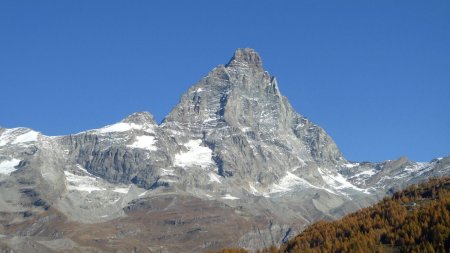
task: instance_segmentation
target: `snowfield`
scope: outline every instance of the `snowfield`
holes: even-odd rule
[[[150,151],[154,151],[157,150],[155,137],[151,136],[143,135],[145,136],[137,136],[135,140],[131,145],[127,145],[128,147],[133,148],[145,149]]]
[[[183,145],[187,148],[187,151],[176,154],[174,164],[183,168],[197,166],[203,168],[205,168],[215,163],[212,161],[212,150],[207,147],[201,146],[203,140],[192,140]]]
[[[37,141],[39,133],[35,131],[27,129],[21,128],[15,128],[11,129],[8,129],[0,135],[0,146],[4,146],[8,144],[14,144],[12,145],[22,144],[26,144],[28,143]]]
[[[0,163],[0,174],[9,175],[16,170],[15,166],[18,166],[20,162],[20,160],[16,159],[10,159],[12,160],[8,160],[1,162]]]

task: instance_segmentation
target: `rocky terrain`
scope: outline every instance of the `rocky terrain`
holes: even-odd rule
[[[0,129],[0,247],[3,251],[32,252],[66,251],[81,252],[198,252],[225,247],[261,248],[282,243],[309,224],[320,219],[334,219],[371,204],[396,190],[432,177],[450,174],[450,157],[440,158],[424,163],[410,161],[406,158],[378,163],[352,162],[345,159],[332,139],[323,129],[296,112],[285,97],[281,95],[276,78],[264,70],[260,56],[253,49],[238,49],[227,65],[219,65],[181,96],[180,102],[159,125],[148,112],[134,113],[120,122],[100,128],[66,136],[47,136],[27,128]]]

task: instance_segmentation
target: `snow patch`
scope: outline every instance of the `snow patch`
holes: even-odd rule
[[[185,168],[186,167],[197,166],[205,168],[213,164],[212,158],[212,150],[207,147],[201,146],[202,140],[191,140],[183,146],[187,147],[187,151],[176,154],[174,164],[181,167]]]
[[[208,123],[216,121],[217,119],[210,117],[206,118],[203,120],[204,125],[205,124],[209,124]]]
[[[11,129],[6,129],[0,137],[0,146],[3,146],[7,144],[21,144],[25,143],[34,142],[38,140],[38,137],[39,133],[35,131],[31,130],[27,130],[23,128],[15,128]]]
[[[349,164],[344,164],[344,167],[348,168],[352,168],[356,167],[360,165],[359,163],[347,163]]]
[[[89,172],[83,167],[79,164],[76,165],[76,166],[78,170],[79,170],[89,175],[90,175],[90,176],[95,178],[96,177]]]
[[[138,197],[142,197],[146,195],[148,192],[149,191],[146,191],[142,192],[142,193],[138,195]]]
[[[433,166],[430,166],[430,164],[425,162],[417,162],[405,168],[404,169],[404,170],[392,178],[397,179],[399,179],[404,178],[408,176],[410,177],[413,176],[419,176],[433,169]]]
[[[332,190],[337,190],[345,195],[348,195],[338,190],[349,189],[353,189],[361,192],[365,192],[365,190],[355,186],[346,180],[341,174],[337,173],[333,173],[324,169],[318,168],[318,172],[319,172],[322,178],[328,186],[330,186]]]
[[[174,170],[168,169],[161,169],[161,176],[176,176],[176,174],[174,174]]]
[[[249,183],[250,193],[257,196],[261,195],[260,193],[255,187],[252,183]]]
[[[15,166],[18,166],[20,162],[20,160],[16,159],[13,159],[9,160],[0,162],[0,174],[9,175],[16,170]]]
[[[149,132],[153,132],[153,128],[147,125],[140,125],[133,123],[128,123],[120,122],[115,124],[106,126],[97,130],[100,133],[109,133],[120,132],[124,132],[132,130],[143,130]]]
[[[227,194],[224,196],[220,198],[230,200],[236,200],[240,198],[230,195],[231,194]]]
[[[287,192],[292,190],[297,186],[301,186],[309,188],[320,188],[313,185],[304,179],[299,177],[295,175],[290,172],[287,172],[285,176],[280,180],[278,184],[273,184],[271,190],[270,188],[270,193],[274,193]]]
[[[112,191],[114,192],[122,194],[127,194],[129,191],[130,187],[125,187],[127,188],[116,188]]]
[[[366,175],[371,176],[377,173],[377,170],[375,169],[369,169],[371,170],[366,170],[359,173],[354,176]]]
[[[364,170],[360,171],[356,171],[359,173],[352,175],[354,176],[349,177],[350,180],[358,185],[364,184],[366,181],[374,175],[378,173],[378,170],[374,169],[376,168],[371,168],[369,169]]]
[[[179,181],[175,179],[173,179],[161,178],[157,181],[163,183],[175,183]]]
[[[103,188],[102,188],[98,186],[97,180],[95,177],[91,176],[85,176],[77,175],[67,171],[64,171],[68,184],[67,189],[73,191],[85,191],[90,193],[94,191],[103,191],[107,189]]]
[[[214,182],[221,183],[219,176],[217,174],[210,172],[209,175],[210,182]]]
[[[372,168],[365,170],[361,171],[354,175],[350,177],[350,179],[354,179],[358,181],[364,180],[369,178],[376,174],[377,174],[378,171],[374,168]]]
[[[145,149],[150,151],[154,151],[158,149],[157,148],[155,145],[156,141],[154,137],[155,136],[149,136],[146,135],[142,136],[136,136],[136,138],[133,144],[129,145],[127,145],[127,147],[134,148]]]

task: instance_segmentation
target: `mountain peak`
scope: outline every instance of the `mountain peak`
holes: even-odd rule
[[[262,69],[262,62],[261,58],[257,52],[254,49],[250,48],[238,48],[229,62],[226,66],[228,67],[239,66],[244,66],[246,65],[250,67],[257,67],[258,69]]]
[[[152,124],[156,124],[153,116],[148,112],[136,112],[126,117],[122,122],[127,123],[144,124],[148,124],[148,123]]]

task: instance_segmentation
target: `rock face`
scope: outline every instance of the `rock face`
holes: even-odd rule
[[[281,243],[317,219],[333,219],[370,204],[395,190],[430,177],[450,174],[450,158],[439,158],[427,163],[412,162],[406,158],[378,163],[354,163],[345,159],[332,139],[324,130],[296,112],[285,97],[281,95],[276,78],[264,70],[261,58],[253,49],[238,49],[227,65],[219,65],[184,94],[179,102],[161,124],[157,124],[148,112],[135,113],[120,122],[105,127],[67,136],[50,137],[26,128],[0,129],[0,245],[3,250],[13,249],[21,252],[78,250],[83,251],[124,251],[195,252],[223,247],[238,246],[255,249]]]
[[[202,144],[211,149],[218,176],[231,177],[265,189],[285,176],[286,172],[307,165],[314,165],[321,164],[334,165],[346,162],[334,142],[322,129],[295,112],[285,97],[281,95],[275,78],[262,69],[262,63],[258,54],[253,49],[238,49],[233,57],[227,65],[217,67],[198,83],[191,88],[182,97],[180,102],[166,118],[161,126],[164,131],[169,134],[173,133],[178,144],[195,139],[202,140]]]

